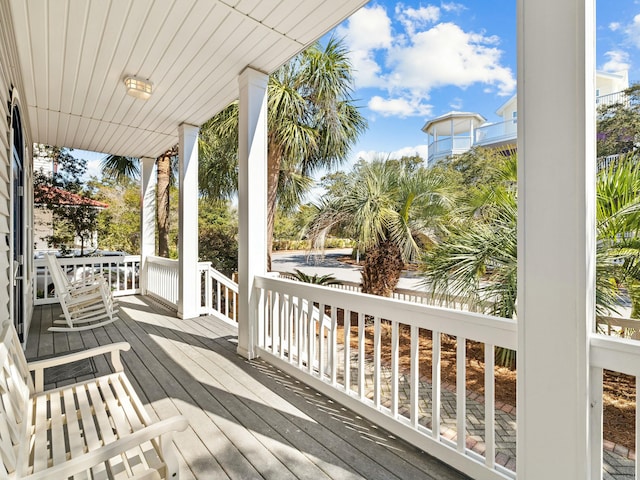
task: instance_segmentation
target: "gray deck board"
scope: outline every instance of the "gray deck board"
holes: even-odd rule
[[[191,428],[174,436],[181,459],[181,478],[186,479],[372,479],[417,479],[450,480],[467,478],[424,453],[402,441],[260,359],[248,361],[236,354],[237,332],[235,327],[213,317],[180,320],[162,306],[144,297],[120,297],[121,319],[109,325],[88,331],[50,334],[47,329],[60,310],[58,305],[37,307],[33,317],[26,353],[30,359],[121,341],[130,342],[132,349],[122,355],[131,382],[153,418],[164,418],[181,413],[189,419]],[[106,358],[100,357],[94,362],[96,374],[108,373],[110,367]]]

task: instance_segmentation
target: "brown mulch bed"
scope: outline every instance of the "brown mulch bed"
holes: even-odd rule
[[[635,450],[635,401],[636,393],[634,377],[614,372],[605,371],[603,388],[604,394],[604,439],[625,446],[631,450]],[[466,348],[466,380],[468,389],[484,396],[484,344],[467,340]],[[503,367],[495,367],[495,401],[516,407],[516,371]],[[441,382],[456,385],[456,353],[457,341],[455,337],[442,334],[441,339]],[[420,329],[419,342],[419,356],[420,374],[431,381],[432,345],[431,331]],[[400,326],[399,352],[400,368],[409,371],[410,367],[410,327]],[[382,325],[381,348],[383,361],[391,363],[391,325],[383,320]],[[365,354],[372,355],[373,350],[373,326],[367,326],[365,330],[366,345]],[[351,329],[351,349],[357,349],[357,316],[352,314]],[[338,343],[344,342],[342,323],[342,312],[338,310]]]

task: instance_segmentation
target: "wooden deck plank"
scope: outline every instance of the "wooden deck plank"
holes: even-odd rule
[[[252,382],[251,387],[263,399],[272,398],[275,405],[282,405],[282,398],[287,398],[292,408],[303,408],[307,405],[315,403],[318,407],[311,420],[325,427],[315,435],[321,435],[322,443],[346,461],[365,478],[383,478],[385,470],[390,470],[388,478],[426,478],[442,480],[460,478],[458,473],[447,476],[448,468],[438,462],[435,467],[429,465],[429,471],[420,470],[416,465],[425,464],[420,458],[423,454],[412,447],[397,452],[390,444],[388,450],[377,451],[370,448],[369,442],[384,445],[387,441],[387,434],[376,426],[358,417],[354,418],[343,414],[347,409],[318,394],[315,390],[282,373],[264,361],[257,360],[252,362],[256,370],[265,377],[256,385],[255,378],[251,378]],[[304,422],[293,416],[297,428],[305,428]],[[200,317],[196,322],[202,324],[208,321],[208,317]],[[245,378],[237,372],[232,372],[233,378],[240,379]],[[207,345],[211,350],[216,348],[212,345]],[[236,356],[241,364],[245,361]],[[267,379],[275,380],[275,385],[271,382]],[[269,388],[264,387],[268,382]]]
[[[174,357],[181,358],[181,365],[206,387],[201,396],[195,400],[205,408],[210,407],[208,399],[211,395],[228,414],[229,418],[223,420],[225,433],[239,450],[243,451],[253,465],[261,472],[272,470],[262,465],[266,454],[254,451],[257,444],[265,451],[271,451],[283,464],[293,471],[289,478],[327,478],[324,472],[325,468],[319,466],[312,460],[308,463],[299,450],[307,451],[302,443],[309,440],[308,434],[296,435],[294,426],[283,417],[279,419],[277,413],[270,408],[259,410],[260,399],[250,390],[245,388],[232,376],[226,373],[219,365],[224,362],[212,352],[186,344],[193,341],[187,335],[181,334],[173,338],[186,341],[165,342],[162,347]],[[348,471],[342,478],[348,478],[349,467],[335,456],[332,461],[343,466]],[[252,432],[258,442],[249,442],[246,433],[247,429]],[[269,430],[269,436],[259,433]],[[271,425],[278,425],[276,430],[271,429]],[[286,437],[278,432],[287,432]],[[220,410],[215,408],[216,413],[220,415]],[[250,459],[246,452],[252,454]],[[247,406],[245,399],[249,399]]]
[[[283,402],[283,398],[275,394],[269,389],[258,383],[243,369],[244,360],[231,352],[231,361],[217,362],[202,353],[203,349],[199,348],[188,355],[194,364],[191,368],[202,368],[202,374],[209,376],[206,382],[216,388],[223,389],[231,396],[225,394],[227,408],[236,414],[245,427],[253,431],[262,431],[264,424],[277,426],[277,431],[287,432],[287,436],[282,436],[279,441],[287,443],[303,451],[324,472],[332,478],[360,478],[345,459],[345,455],[351,447],[344,442],[340,443],[334,435],[327,435],[326,429],[316,426],[314,420],[288,402]],[[207,352],[227,353],[217,343],[203,341],[202,346]],[[199,319],[181,321],[185,332],[194,331]],[[337,449],[329,449],[325,445],[337,443]],[[185,341],[191,341],[188,336],[181,334]],[[302,472],[294,472],[300,477]],[[398,478],[391,474],[388,478]],[[305,472],[304,476],[312,473]]]
[[[122,356],[129,378],[152,418],[166,418],[179,413],[186,415],[191,425],[189,429],[174,436],[180,456],[180,474],[183,479],[229,478],[304,479],[390,479],[417,478],[445,480],[461,480],[467,478],[411,446],[399,440],[262,360],[248,361],[236,354],[238,329],[213,317],[182,320],[160,305],[144,297],[120,297],[121,319],[107,326],[81,332],[51,334],[47,329],[60,306],[39,306],[34,313],[27,350],[28,358],[120,341],[128,341],[133,349]],[[111,371],[105,357],[95,360],[97,375]]]
[[[207,391],[201,383],[193,379],[193,373],[190,369],[191,365],[183,365],[187,357],[179,353],[175,356],[167,354],[165,343],[158,345],[162,334],[150,324],[132,322],[130,332],[127,336],[128,341],[132,341],[132,348],[139,354],[141,348],[147,357],[144,361],[146,365],[156,364],[169,365],[173,364],[171,384],[173,398],[182,398],[187,406],[193,404],[196,408],[187,407],[190,411],[181,411],[182,414],[200,417],[204,414],[209,416],[209,422],[216,427],[211,430],[206,419],[199,419],[195,428],[199,429],[199,437],[213,439],[208,446],[217,460],[221,463],[230,478],[254,478],[260,475],[255,467],[245,459],[244,452],[248,452],[255,458],[259,458],[262,472],[268,472],[281,478],[296,478],[290,476],[285,463],[274,461],[273,453],[266,449],[261,448],[260,444],[243,428],[238,426],[237,420],[219,402],[216,396]],[[155,335],[159,340],[151,340],[149,335]],[[119,326],[120,333],[126,327]],[[154,356],[156,360],[152,361],[150,355]],[[183,370],[185,374],[179,374],[179,370]],[[237,439],[241,439],[240,444],[239,449]],[[170,336],[172,332],[164,332]],[[104,327],[109,331],[109,327]]]

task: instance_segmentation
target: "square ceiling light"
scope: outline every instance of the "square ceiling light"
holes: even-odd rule
[[[126,77],[124,80],[125,86],[127,90],[127,94],[136,98],[144,100],[148,100],[152,94],[153,88],[153,84],[148,80],[143,79],[135,77]]]

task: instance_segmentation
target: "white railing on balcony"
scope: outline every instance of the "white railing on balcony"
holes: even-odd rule
[[[129,256],[98,256],[76,257],[62,257],[57,259],[70,280],[78,279],[98,275],[104,277],[113,292],[114,296],[135,294],[140,292],[139,274],[140,256],[133,255]],[[50,304],[58,301],[55,294],[53,281],[49,272],[46,260],[42,258],[34,260],[34,266],[36,273],[34,279],[34,305]]]
[[[203,291],[201,309],[201,314],[219,314],[222,318],[236,323],[238,311],[238,284],[221,273],[212,267],[210,262],[200,262],[198,266],[203,287]]]
[[[617,104],[621,104],[628,107],[629,101],[629,96],[623,91],[619,91],[621,92],[617,92],[596,97],[596,106],[605,106]]]
[[[493,144],[501,143],[509,141],[515,141],[517,138],[517,120],[515,119],[484,125],[476,128],[474,135],[474,146],[489,146]]]
[[[637,453],[640,442],[640,412],[637,407],[637,396],[640,374],[640,343],[633,340],[595,335],[591,337],[590,346],[590,403],[591,407],[590,430],[590,443],[592,454],[592,461],[591,470],[593,474],[591,480],[598,480],[602,479],[603,463],[603,431],[604,375],[606,370],[635,377],[636,391],[635,430],[636,460],[633,468],[634,472],[629,472],[628,478],[640,478],[640,458]]]
[[[161,257],[149,256],[147,259],[146,271],[147,283],[146,291],[147,295],[154,297],[162,303],[167,304],[176,309],[178,305],[178,291],[179,269],[179,264],[178,260]]]
[[[609,155],[597,158],[596,162],[597,168],[597,172],[604,169],[608,169],[611,165],[616,163],[621,156],[618,154],[612,154],[614,155]]]
[[[428,162],[431,162],[436,159],[445,158],[451,155],[467,152],[471,148],[472,144],[472,138],[468,135],[461,136],[447,137],[431,142],[428,146]]]
[[[257,277],[255,285],[258,290],[258,345],[261,355],[319,390],[374,420],[382,426],[475,478],[511,478],[516,474],[496,464],[496,446],[494,384],[494,348],[501,347],[515,350],[517,345],[516,322],[472,313],[455,311],[312,285],[279,278]],[[484,347],[485,375],[484,430],[484,455],[468,449],[467,430],[469,426],[467,413],[466,350],[468,342],[479,342]],[[453,430],[466,434],[445,436],[443,397],[445,388],[440,379],[441,341],[455,337],[456,377]],[[420,364],[418,359],[425,340],[431,344],[430,365]],[[429,403],[423,394],[425,374],[431,377]]]

